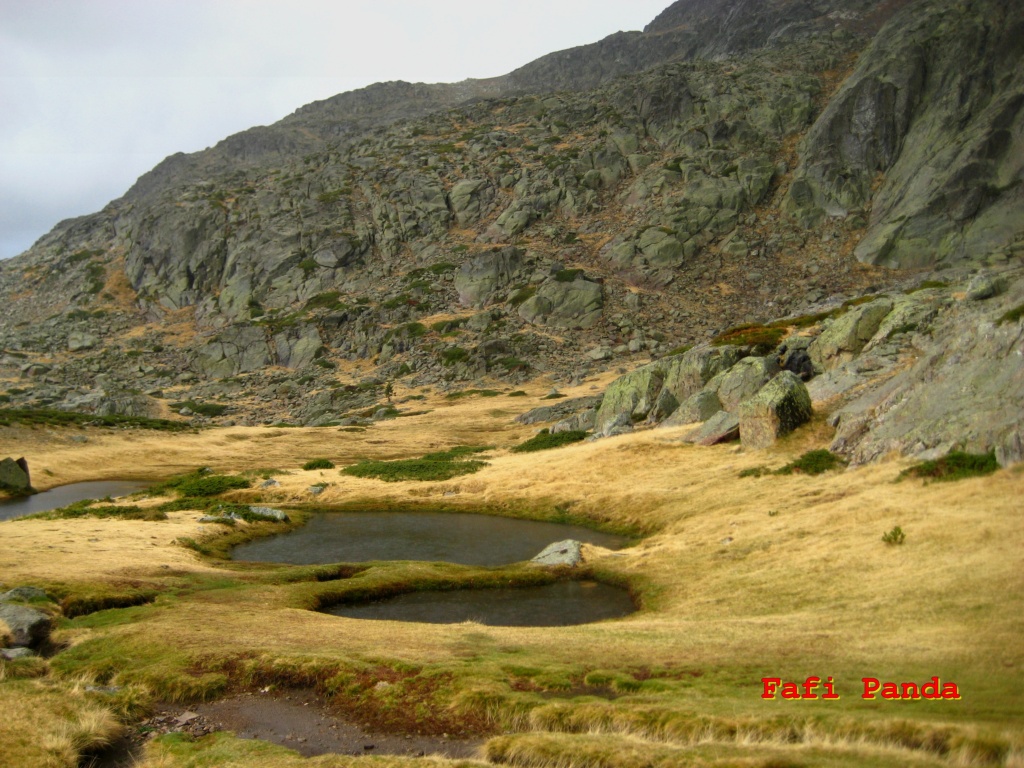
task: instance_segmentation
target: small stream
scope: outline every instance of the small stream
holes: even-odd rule
[[[112,480],[114,481],[91,481],[64,485],[34,495],[0,502],[0,521],[9,520],[27,515],[59,508],[86,499],[101,499],[109,496],[113,497],[126,495],[146,488],[150,484],[138,481]]]

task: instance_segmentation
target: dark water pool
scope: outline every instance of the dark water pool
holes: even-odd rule
[[[60,486],[31,496],[0,502],[0,521],[8,520],[26,515],[58,508],[86,499],[101,499],[108,496],[115,497],[129,494],[147,487],[148,483],[137,481],[91,481]]]
[[[530,559],[551,543],[567,539],[574,539],[610,548],[619,548],[626,542],[624,538],[575,526],[483,515],[435,513],[318,513],[304,526],[288,533],[238,546],[232,556],[234,560],[302,564],[404,560],[439,561],[471,565],[503,565]]]
[[[625,616],[635,612],[636,607],[626,590],[596,582],[564,582],[538,587],[416,592],[370,603],[339,605],[325,612],[346,618],[447,624],[472,621],[491,626],[564,626],[583,624]]]

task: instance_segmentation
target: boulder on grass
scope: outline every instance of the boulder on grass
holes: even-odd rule
[[[772,445],[777,439],[810,420],[812,413],[811,399],[806,387],[799,377],[790,371],[783,371],[774,378],[755,395],[741,404],[739,409],[740,437],[744,448],[759,449]]]
[[[6,490],[16,494],[31,493],[30,478],[27,461],[23,458],[16,460],[12,458],[5,458],[0,463],[0,489]]]
[[[52,621],[49,615],[30,607],[12,603],[0,603],[0,621],[8,627],[12,639],[11,645],[18,647],[37,645],[45,641],[49,636],[52,625]]]
[[[734,415],[721,409],[710,418],[700,427],[687,435],[685,439],[688,442],[708,446],[731,441],[739,438],[740,420]]]

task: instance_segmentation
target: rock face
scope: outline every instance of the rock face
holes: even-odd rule
[[[1008,247],[1024,230],[1020,213],[1024,198],[1024,60],[1024,20],[1016,0],[937,0],[907,6],[876,38],[861,57],[856,70],[816,122],[803,144],[802,161],[786,201],[794,216],[804,224],[871,211],[868,230],[856,249],[860,260],[900,268],[932,264]],[[877,193],[871,186],[880,173],[885,175]],[[949,126],[957,126],[955,139],[950,135]]]
[[[1005,296],[986,302],[961,302],[950,305],[929,327],[930,337],[921,337],[921,348],[916,364],[880,382],[834,413],[831,418],[838,430],[831,449],[844,454],[857,463],[869,462],[894,451],[912,455],[927,453],[943,454],[956,448],[978,453],[994,451],[1002,466],[1024,460],[1024,332],[1020,320],[1001,320],[1014,308],[1024,305],[1024,281],[1019,276]]]
[[[464,263],[455,278],[455,288],[458,293],[459,302],[465,306],[480,307],[486,306],[500,290],[507,288],[519,275],[524,266],[523,252],[515,248],[507,248],[478,256]]]
[[[9,457],[0,461],[0,489],[18,494],[31,493],[31,488],[30,478],[27,461],[23,458],[15,460]]]
[[[585,279],[576,279],[564,282],[556,279],[546,281],[536,293],[519,307],[519,315],[528,322],[558,328],[591,328],[601,319],[603,301],[601,285]]]
[[[807,389],[799,377],[789,371],[783,371],[762,388],[755,396],[743,402],[739,409],[739,427],[741,440],[744,448],[759,449],[768,447],[780,437],[790,432],[810,420],[812,413],[811,401]]]

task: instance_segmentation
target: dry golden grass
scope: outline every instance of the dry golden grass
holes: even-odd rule
[[[48,681],[7,680],[0,683],[0,710],[4,713],[0,720],[0,768],[76,768],[83,751],[103,747],[122,735],[123,727],[109,710],[87,693],[81,685]]]
[[[645,609],[625,620],[564,628],[519,628],[350,621],[305,610],[312,588],[305,584],[267,583],[202,591],[181,602],[159,600],[144,620],[63,634],[76,646],[91,639],[157,654],[164,647],[195,663],[218,656],[230,636],[230,655],[267,668],[384,663],[451,670],[462,681],[450,700],[455,709],[487,708],[502,725],[554,732],[593,728],[600,722],[609,734],[664,743],[646,750],[650,759],[674,761],[677,749],[694,744],[670,723],[698,716],[758,723],[793,717],[884,724],[901,717],[936,728],[982,728],[982,738],[1020,744],[1024,653],[1024,527],[1019,524],[1024,475],[1019,467],[979,479],[930,485],[893,481],[907,463],[896,461],[813,477],[794,475],[738,479],[743,468],[780,465],[827,441],[827,428],[819,421],[766,452],[746,452],[732,446],[698,447],[679,442],[686,428],[649,431],[532,454],[507,452],[537,430],[513,423],[512,414],[540,404],[545,388],[533,387],[528,398],[432,398],[421,406],[431,413],[381,423],[360,434],[324,429],[222,428],[191,435],[130,433],[94,434],[85,446],[42,434],[28,460],[64,481],[96,478],[95,467],[103,465],[107,477],[159,477],[205,465],[229,472],[271,467],[287,471],[273,491],[239,491],[234,496],[276,503],[311,501],[306,488],[315,481],[331,483],[315,505],[363,502],[451,507],[508,514],[548,514],[557,508],[582,519],[649,532],[641,544],[618,553],[587,547],[588,563],[601,576],[631,581]],[[203,535],[195,513],[183,512],[164,522],[74,520],[0,523],[0,566],[7,581],[103,582],[134,578],[158,584],[163,570],[205,578],[239,573],[201,560],[173,540]],[[565,677],[601,668],[639,674],[644,667],[668,670],[673,693],[663,700],[653,690],[631,701],[582,704],[523,699],[519,716],[503,670],[510,664],[534,666]],[[304,461],[323,455],[341,466],[362,458],[405,458],[462,444],[496,445],[481,472],[442,483],[384,482],[348,477],[335,470],[301,471]],[[819,764],[854,765],[860,742],[867,763],[900,765],[887,750],[885,733],[801,725],[802,745],[832,750]],[[924,680],[933,675],[961,684],[963,701],[942,703],[862,702],[858,679]],[[797,678],[834,675],[843,701],[809,710],[804,702],[762,701],[758,679],[767,675]],[[405,581],[434,578],[447,567],[422,563],[394,570]],[[514,764],[575,765],[527,757],[535,747],[523,742]],[[886,546],[880,537],[897,524],[908,534],[904,546]],[[960,764],[984,764],[988,758],[971,757],[972,741],[956,757]],[[613,751],[606,765],[631,765],[633,758]],[[656,727],[640,707],[666,712]],[[1019,750],[1000,753],[1003,766],[1020,760]],[[585,395],[599,382],[588,382],[568,395]],[[293,758],[275,757],[267,765],[291,766]],[[189,764],[165,750],[167,765]],[[931,765],[934,755],[912,758]]]

